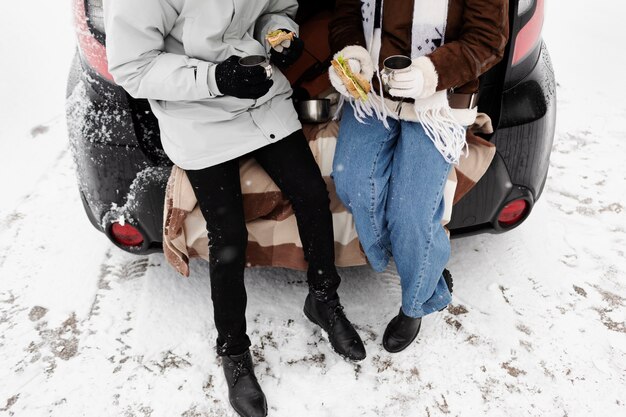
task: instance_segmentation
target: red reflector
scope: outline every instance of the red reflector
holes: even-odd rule
[[[502,210],[498,218],[499,223],[504,226],[511,226],[519,222],[526,214],[529,205],[527,201],[522,199],[518,199],[506,205]]]
[[[528,56],[535,48],[540,40],[541,33],[544,19],[544,0],[537,0],[536,8],[532,17],[518,33],[515,40],[515,44],[512,61],[512,65],[515,65]]]
[[[124,246],[128,246],[133,247],[140,246],[144,240],[142,235],[136,228],[131,225],[127,223],[123,225],[119,223],[114,223],[111,228],[111,232],[112,236],[116,242]]]

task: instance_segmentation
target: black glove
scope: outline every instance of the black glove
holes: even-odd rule
[[[239,56],[233,55],[223,62],[217,65],[215,71],[215,77],[217,86],[222,94],[244,99],[257,99],[267,94],[273,84],[272,80],[267,78],[267,74],[263,66],[244,67],[239,64]]]
[[[271,48],[270,53],[270,62],[278,67],[282,69],[286,68],[296,62],[301,55],[304,49],[304,42],[298,37],[294,36],[289,47],[282,49],[282,52],[279,52],[273,48]],[[286,29],[280,29],[286,32],[291,32],[290,30]]]

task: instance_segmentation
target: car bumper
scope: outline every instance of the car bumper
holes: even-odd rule
[[[490,141],[496,145],[496,156],[488,170],[475,187],[454,207],[449,227],[452,236],[456,237],[485,232],[498,233],[504,232],[516,227],[526,219],[542,192],[547,176],[555,129],[556,111],[556,103],[555,78],[547,49],[543,46],[534,68],[523,80],[503,93],[501,117],[496,131]],[[504,226],[497,220],[501,211],[507,204],[518,199],[524,199],[528,204],[528,210],[519,222],[511,226]]]
[[[170,163],[159,159],[156,151],[147,151],[146,146],[142,146],[142,141],[149,140],[151,134],[133,113],[144,113],[144,111],[135,109],[122,89],[99,78],[81,63],[77,55],[74,60],[68,81],[66,110],[70,145],[76,166],[80,194],[86,212],[93,226],[107,235],[113,243],[126,250],[136,253],[148,253],[160,250],[162,246],[162,224],[165,189],[171,168]],[[131,224],[142,233],[144,240],[139,247],[125,247],[112,238],[111,225],[120,221]]]

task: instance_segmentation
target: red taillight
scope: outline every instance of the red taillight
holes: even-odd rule
[[[108,81],[113,82],[113,78],[109,72],[105,46],[96,39],[90,29],[88,23],[88,19],[85,7],[85,0],[74,0],[74,6],[75,28],[76,30],[80,52],[83,57],[91,68],[92,68],[99,74]]]
[[[541,34],[544,18],[544,0],[536,0],[536,5],[533,16],[519,32],[516,37],[512,61],[512,65],[515,65],[525,58],[535,49],[541,38]]]
[[[123,224],[117,223],[113,223],[111,227],[111,234],[114,240],[122,246],[135,247],[141,246],[144,240],[140,231],[131,225],[127,223]]]
[[[500,225],[505,227],[509,227],[516,224],[522,220],[526,216],[529,206],[528,202],[523,199],[518,199],[506,205],[502,210],[498,218],[498,221]]]

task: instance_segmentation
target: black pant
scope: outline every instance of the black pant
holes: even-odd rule
[[[248,236],[244,216],[239,170],[239,158],[203,169],[186,171],[207,224],[209,241],[210,275],[215,324],[218,332],[217,347],[219,355],[230,355],[242,353],[251,345],[246,332],[245,312],[247,299],[244,283],[245,256]],[[307,276],[311,295],[322,301],[335,298],[340,279],[335,267],[334,240],[329,198],[325,183],[301,129],[284,139],[250,153],[265,170],[290,201],[294,210],[308,268]]]

